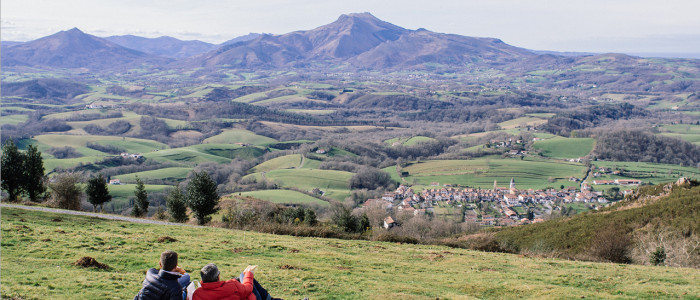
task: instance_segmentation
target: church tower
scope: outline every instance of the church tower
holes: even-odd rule
[[[497,189],[497,180],[494,180],[493,190],[496,191]]]
[[[514,178],[511,178],[510,185],[510,190],[511,194],[515,194],[516,190],[515,185]]]

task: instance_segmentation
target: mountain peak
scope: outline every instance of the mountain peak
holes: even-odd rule
[[[123,47],[98,37],[85,33],[77,28],[72,28],[58,33],[12,47],[10,51],[3,51],[3,65],[6,57],[12,63],[16,62],[25,65],[47,66],[65,68],[77,68],[106,69],[131,63],[144,62],[150,60],[157,61],[144,53]]]
[[[342,14],[339,18],[339,19],[346,18],[351,18],[370,19],[377,20],[381,21],[381,20],[375,17],[375,16],[368,12],[364,12],[360,13],[356,13]]]
[[[371,24],[376,26],[382,24],[390,24],[376,17],[367,11],[362,13],[358,13],[342,14],[335,22],[330,24],[347,24],[362,23],[366,23]]]
[[[85,33],[76,27],[73,28],[65,31],[64,31],[65,33],[76,34],[83,34]]]

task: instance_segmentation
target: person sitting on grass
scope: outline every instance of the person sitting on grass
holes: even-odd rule
[[[159,299],[183,300],[183,289],[190,283],[190,275],[183,269],[178,266],[178,256],[176,252],[168,250],[162,253],[159,262],[161,269],[159,270],[152,268],[147,271],[145,280],[143,282],[143,287],[135,297],[134,300]]]
[[[220,275],[218,267],[214,264],[210,263],[205,266],[201,269],[201,287],[195,290],[192,297],[192,300],[224,299],[229,300],[245,299],[250,300],[268,300],[275,299],[270,297],[269,293],[254,279],[254,273],[257,266],[248,266],[241,275],[240,281],[235,279],[231,279],[226,281],[220,281]]]

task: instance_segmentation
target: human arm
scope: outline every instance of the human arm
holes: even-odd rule
[[[243,274],[244,273],[241,283],[242,293],[243,296],[246,296],[253,292],[254,284],[254,273],[257,267],[256,265],[250,265],[244,270]]]

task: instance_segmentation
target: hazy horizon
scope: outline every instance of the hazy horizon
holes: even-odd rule
[[[170,36],[183,40],[197,40],[217,44],[252,32],[279,34],[300,30],[308,30],[333,22],[342,14],[368,12],[380,19],[408,29],[425,28],[432,31],[472,36],[498,38],[511,45],[534,50],[569,52],[614,52],[636,54],[684,54],[681,56],[700,58],[700,19],[695,18],[694,13],[700,10],[700,2],[678,0],[661,3],[647,0],[643,1],[558,1],[535,0],[524,3],[515,0],[493,1],[486,3],[475,1],[463,1],[456,3],[438,0],[429,7],[418,1],[386,1],[378,3],[364,0],[344,2],[274,0],[263,3],[203,1],[153,1],[143,3],[132,0],[95,2],[83,0],[44,1],[40,0],[7,0],[0,3],[2,24],[1,37],[3,41],[29,41],[61,31],[76,27],[87,33],[102,37],[128,34],[146,37]]]

